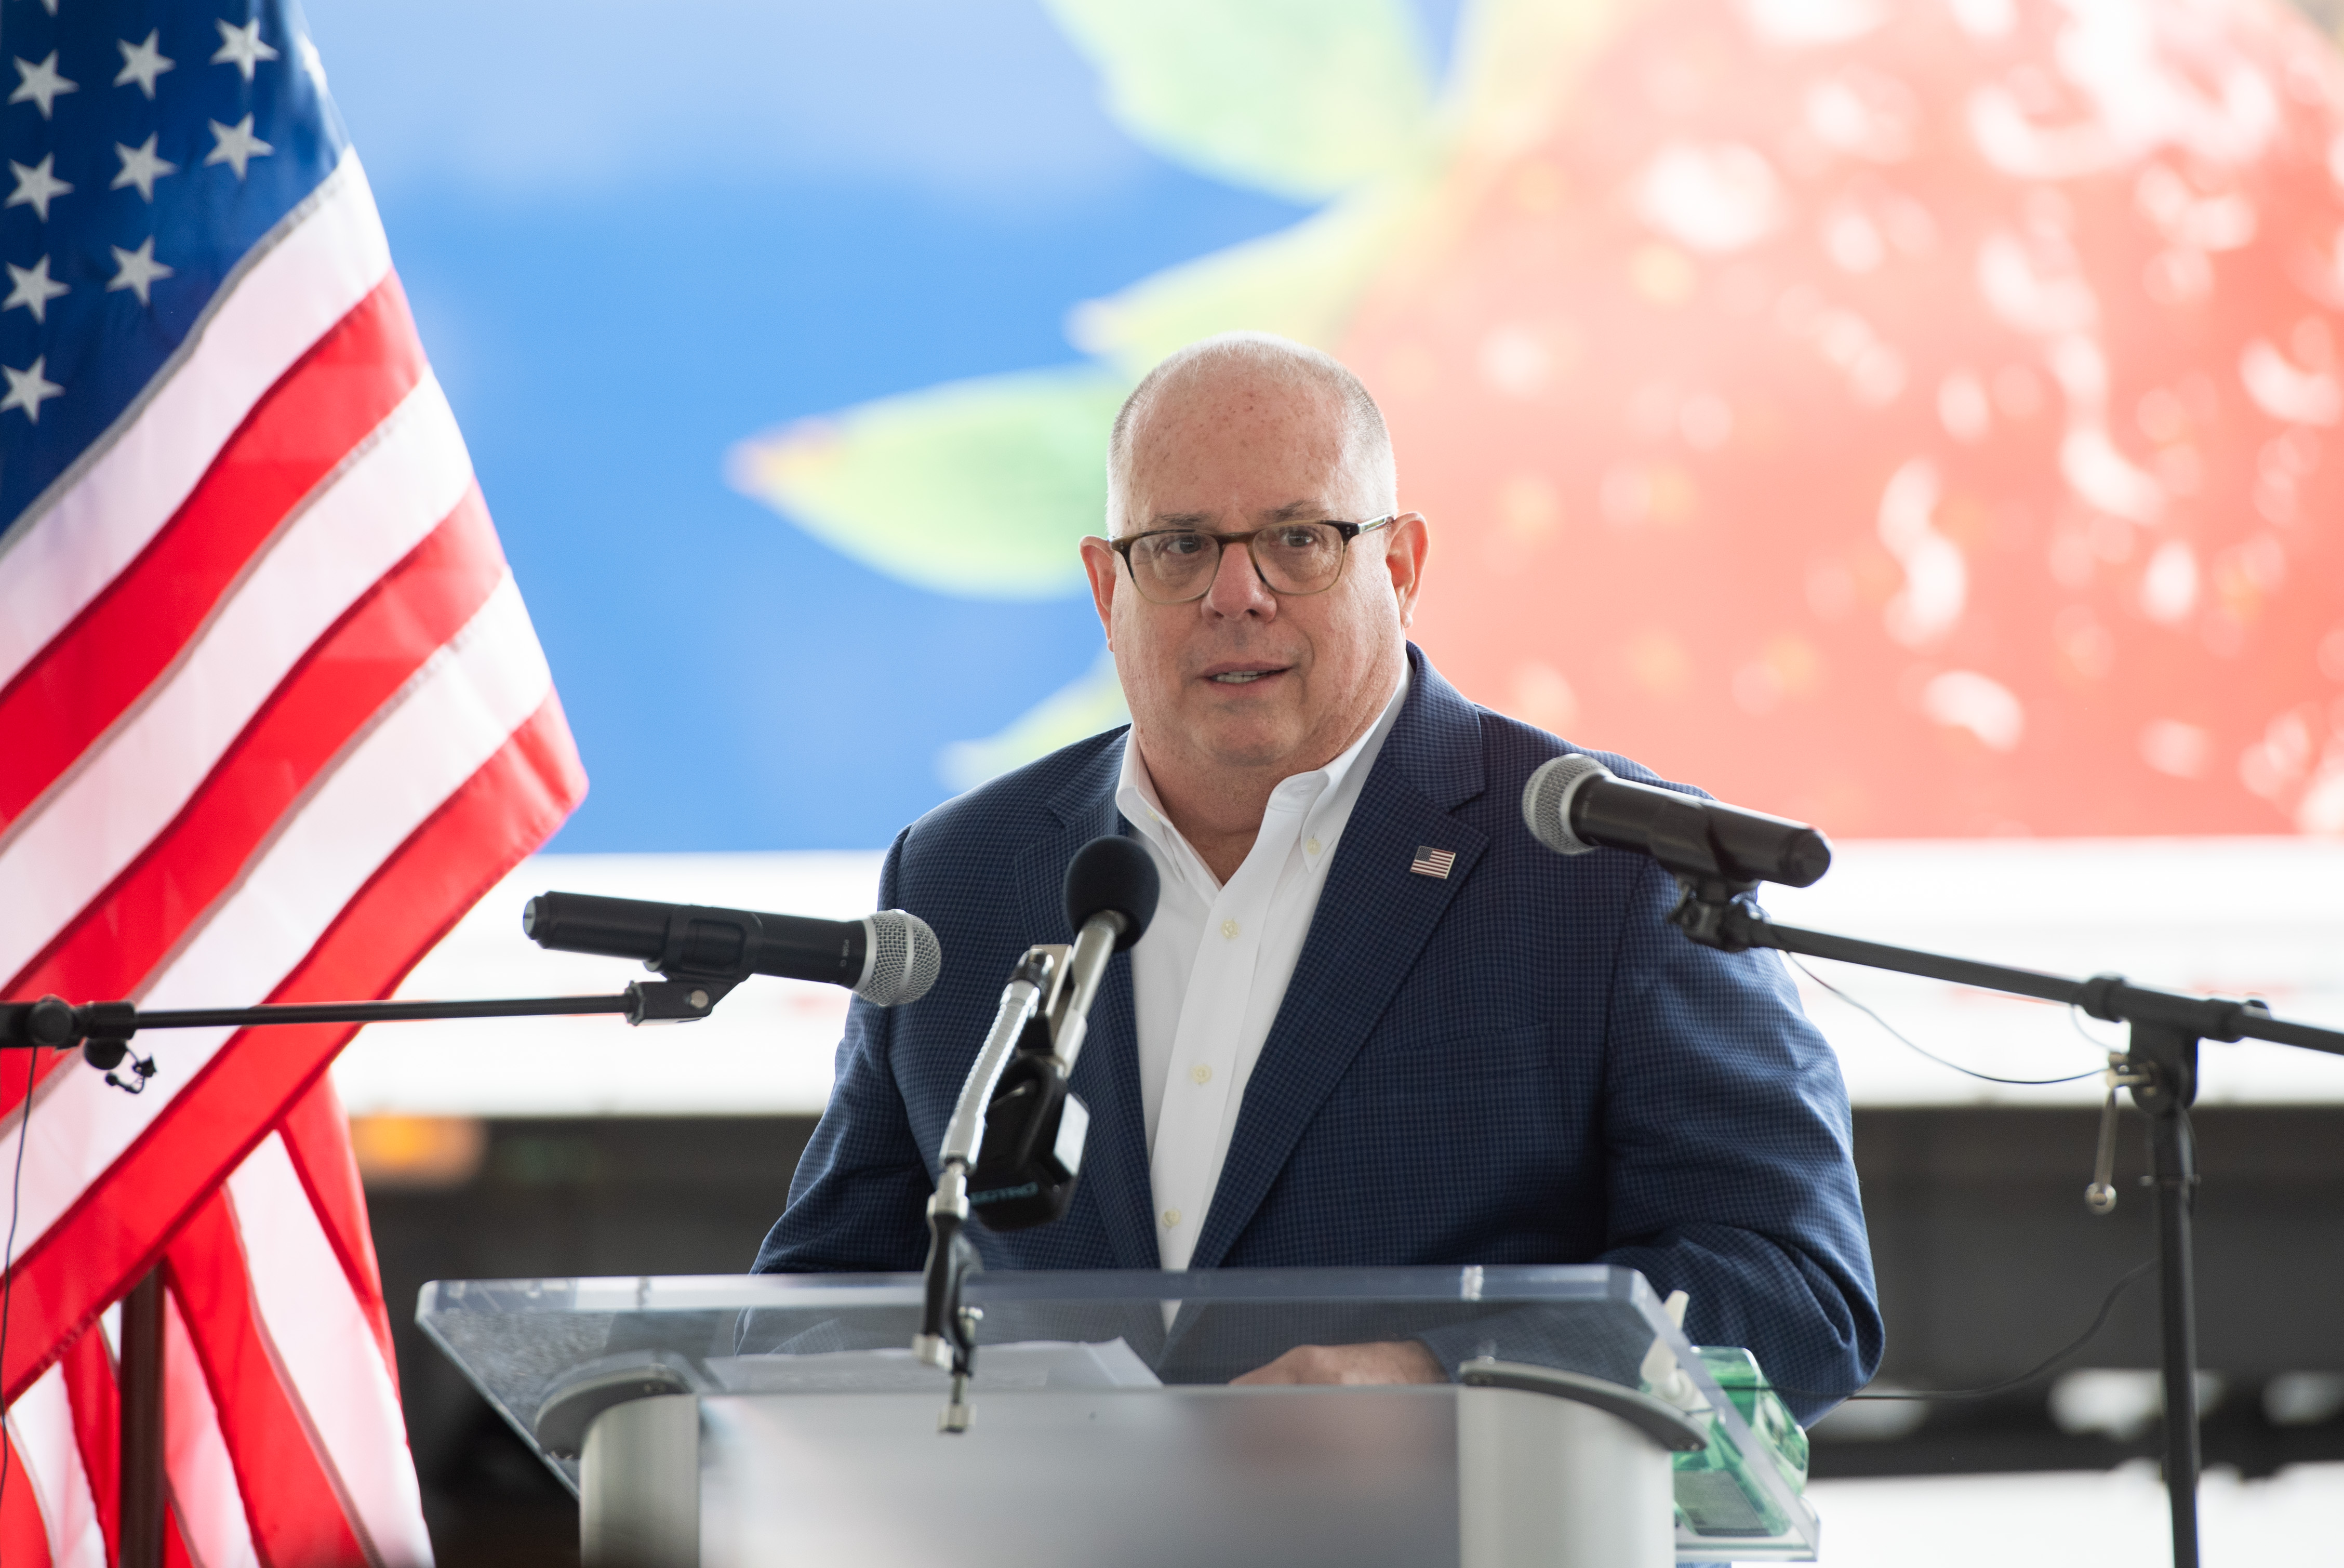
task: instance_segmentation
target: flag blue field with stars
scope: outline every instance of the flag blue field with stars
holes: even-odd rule
[[[0,54],[11,88],[0,113],[8,190],[0,211],[0,256],[8,281],[0,323],[0,530],[13,525],[91,450],[197,336],[223,286],[337,165],[347,141],[297,7],[5,0],[0,14]]]
[[[1120,123],[1098,70],[1039,0],[681,0],[651,15],[605,0],[557,9],[521,0],[302,0],[303,11],[108,6],[100,0],[0,0],[0,261],[71,288],[43,307],[0,309],[0,369],[39,373],[39,418],[0,410],[0,558],[26,553],[27,512],[186,335],[219,278],[179,244],[169,204],[212,180],[237,203],[199,215],[223,260],[246,255],[336,161],[347,123],[438,377],[444,384],[595,782],[556,847],[578,851],[870,848],[954,790],[941,759],[997,733],[1097,665],[1101,634],[1086,596],[1018,597],[901,580],[839,550],[732,482],[735,446],[800,420],[965,379],[1082,367],[1067,312],[1172,267],[1292,228],[1315,206],[1169,158]],[[151,236],[153,313],[112,283]],[[71,194],[4,206],[48,155]],[[268,154],[207,164],[248,111]],[[5,102],[51,55],[68,92]],[[257,20],[251,86],[218,30]],[[1449,37],[1455,0],[1414,0],[1432,41]],[[279,125],[315,101],[320,141],[306,149]],[[335,105],[317,96],[300,30],[314,34]],[[103,319],[104,339],[61,325],[76,309]]]

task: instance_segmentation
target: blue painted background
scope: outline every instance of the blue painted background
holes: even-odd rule
[[[723,481],[722,455],[734,441],[793,419],[956,378],[1074,362],[1061,327],[1067,309],[1171,264],[1292,223],[1302,209],[1181,172],[1136,146],[1099,111],[1095,76],[1036,5],[1013,0],[859,0],[854,5],[701,0],[649,8],[601,1],[312,0],[308,16],[350,133],[372,177],[396,259],[550,658],[592,782],[589,800],[551,847],[583,852],[876,846],[947,793],[935,768],[940,746],[992,733],[1091,664],[1101,640],[1086,599],[1011,604],[945,598],[906,587],[842,557]],[[1446,40],[1453,7],[1427,6],[1427,38]]]

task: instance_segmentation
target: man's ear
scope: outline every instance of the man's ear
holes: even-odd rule
[[[1081,541],[1080,551],[1085,569],[1089,581],[1096,610],[1112,650],[1112,605],[1118,581],[1118,560],[1106,541],[1096,536],[1086,536]]]
[[[1420,588],[1423,571],[1429,550],[1429,523],[1420,512],[1402,512],[1388,528],[1385,562],[1391,581],[1403,629],[1412,624],[1413,607]]]

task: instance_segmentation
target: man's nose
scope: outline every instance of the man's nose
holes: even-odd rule
[[[1256,571],[1247,542],[1231,540],[1223,549],[1212,586],[1204,599],[1209,612],[1228,618],[1240,618],[1251,613],[1267,619],[1276,614],[1277,601]]]

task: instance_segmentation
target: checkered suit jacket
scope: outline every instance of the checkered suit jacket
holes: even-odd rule
[[[1704,949],[1663,923],[1676,889],[1654,862],[1619,851],[1561,857],[1536,844],[1519,814],[1523,782],[1566,743],[1467,702],[1410,646],[1411,691],[1346,828],[1288,993],[1245,1092],[1238,1128],[1195,1253],[1194,1268],[1606,1262],[1641,1269],[1657,1290],[1688,1290],[1693,1340],[1750,1347],[1776,1382],[1805,1390],[1854,1390],[1876,1368],[1884,1341],[1850,1144],[1850,1113],[1834,1055],[1803,1014],[1778,956]],[[1059,886],[1069,860],[1093,836],[1130,831],[1114,804],[1123,730],[1074,744],[935,809],[900,835],[884,863],[879,901],[927,920],[945,954],[942,977],[922,1001],[891,1011],[853,1004],[832,1098],[755,1265],[761,1270],[916,1270],[925,1256],[924,1210],[945,1122],[1015,959],[1031,942],[1069,940]],[[972,1228],[988,1268],[1149,1270],[1158,1266],[1137,1072],[1129,960],[1112,962],[1072,1084],[1093,1115],[1081,1183],[1068,1214],[1055,1225],[1000,1236]],[[1455,853],[1446,878],[1410,872],[1420,845]],[[1622,777],[1661,782],[1624,759],[1595,753]]]

